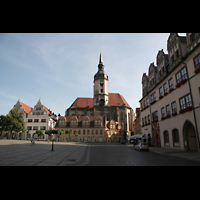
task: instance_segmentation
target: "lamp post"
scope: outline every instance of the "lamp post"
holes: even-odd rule
[[[54,145],[53,140],[54,142],[54,137],[52,133],[52,151],[54,151]]]

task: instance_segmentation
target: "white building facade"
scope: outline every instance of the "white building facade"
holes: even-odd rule
[[[26,138],[24,139],[29,139],[33,137],[38,140],[38,135],[36,133],[37,130],[42,130],[43,132],[43,133],[39,138],[40,139],[48,140],[48,135],[45,134],[45,130],[53,130],[55,126],[57,119],[55,114],[53,113],[43,105],[39,98],[39,100],[32,110],[29,113],[26,119],[25,128],[26,132],[28,131],[30,132],[26,134]]]

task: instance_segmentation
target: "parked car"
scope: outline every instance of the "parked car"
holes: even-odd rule
[[[125,144],[125,141],[123,140],[122,139],[121,144]]]
[[[135,145],[135,150],[138,150],[136,149],[141,150],[145,150],[149,151],[149,148],[148,144],[144,142],[140,142],[140,143]]]

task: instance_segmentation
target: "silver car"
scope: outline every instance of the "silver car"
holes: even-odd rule
[[[135,151],[136,149],[141,150],[145,150],[149,151],[149,147],[147,143],[143,142],[139,142],[141,143],[135,145]]]

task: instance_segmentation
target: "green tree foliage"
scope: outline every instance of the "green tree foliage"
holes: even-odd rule
[[[69,140],[70,142],[71,131],[70,130],[66,130],[65,133],[69,135]]]
[[[6,115],[3,121],[2,126],[2,130],[9,131],[10,131],[11,134],[13,132],[11,131],[17,132],[21,132],[19,131],[25,132],[25,123],[23,119],[23,113],[19,113],[19,109],[17,108],[13,108],[8,115]]]
[[[43,130],[36,130],[36,134],[38,135],[38,139],[43,133]]]

